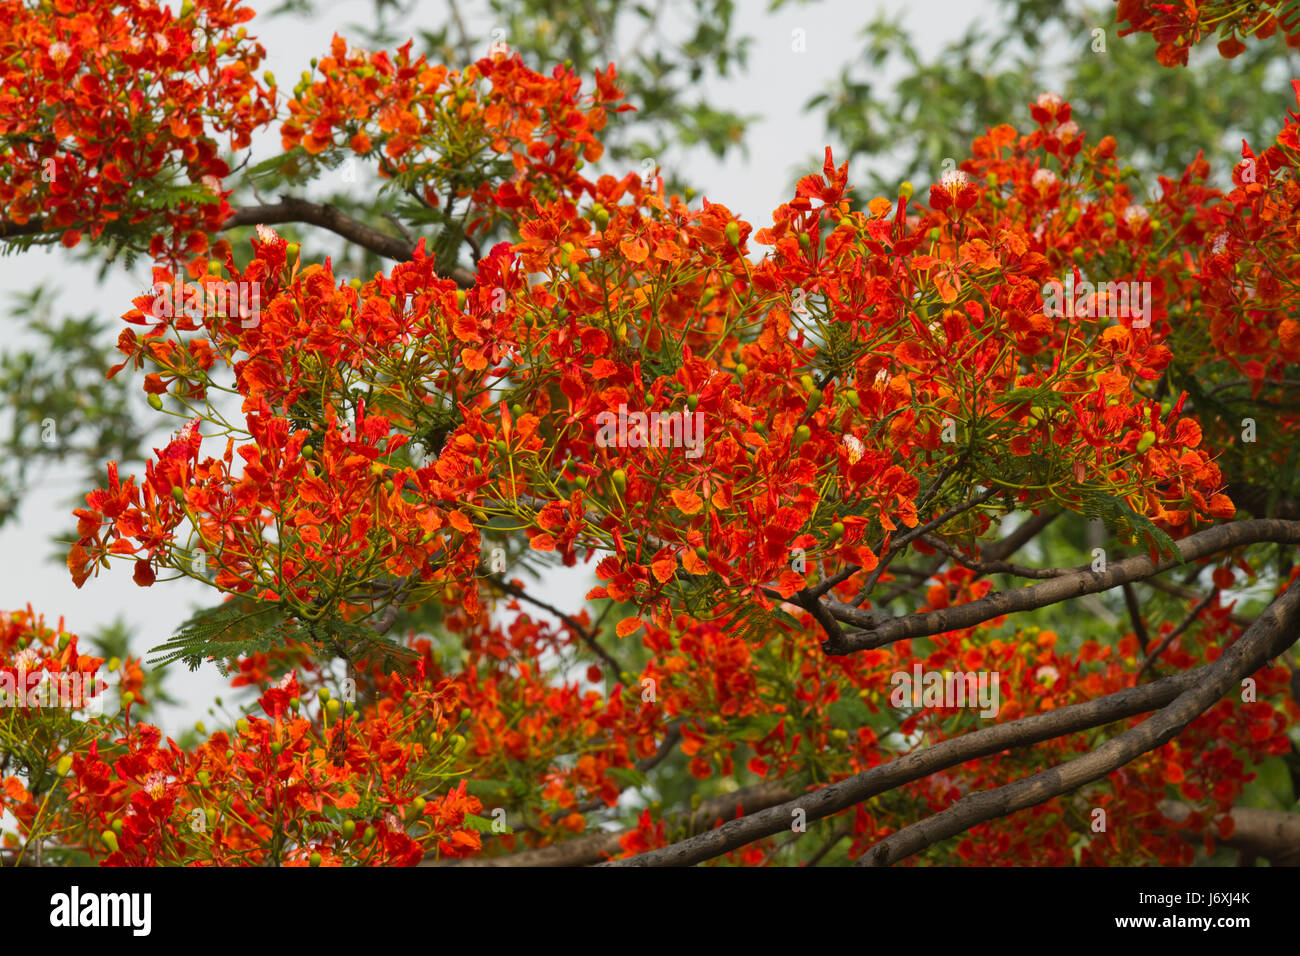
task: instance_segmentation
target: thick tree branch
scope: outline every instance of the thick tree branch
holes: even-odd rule
[[[315,203],[285,194],[278,203],[235,208],[221,228],[225,230],[240,226],[261,224],[304,223],[324,228],[378,254],[397,261],[406,261],[413,258],[416,244],[407,239],[390,235],[349,216],[329,204]],[[465,268],[455,268],[447,276],[466,289],[474,285],[475,276]]]
[[[1141,755],[1161,747],[1179,734],[1185,727],[1237,686],[1238,682],[1287,649],[1300,635],[1300,587],[1293,587],[1274,600],[1254,624],[1214,662],[1189,673],[1195,680],[1171,702],[1140,724],[1116,736],[1088,754],[1016,782],[964,797],[942,812],[897,831],[868,850],[857,865],[887,866],[934,844],[983,823],[1042,803],[1103,777]]]
[[[531,850],[500,857],[442,861],[437,865],[483,867],[535,866],[580,866],[593,864],[623,851],[619,840],[626,831],[607,833],[598,833],[540,849]],[[731,819],[741,810],[762,809],[790,798],[793,788],[784,781],[770,781],[705,800],[696,810],[682,809],[668,816],[666,826],[670,828],[685,825],[695,830],[710,826],[719,819]]]
[[[831,615],[839,621],[865,629],[845,634],[837,646],[828,640],[823,646],[827,653],[838,654],[884,646],[897,641],[968,628],[1001,616],[1047,606],[1071,599],[1108,590],[1129,581],[1143,580],[1180,564],[1178,558],[1166,558],[1154,563],[1148,555],[1139,555],[1111,564],[1105,572],[1081,571],[1067,574],[1024,588],[994,593],[975,601],[939,610],[880,621],[874,614],[834,600],[826,602]],[[1188,536],[1177,542],[1177,548],[1183,560],[1190,561],[1233,548],[1260,542],[1300,543],[1300,523],[1278,519],[1256,519],[1215,526]]]
[[[407,261],[413,258],[416,244],[408,239],[389,235],[347,215],[329,204],[316,203],[286,195],[277,203],[235,208],[221,227],[222,231],[241,226],[263,224],[303,223],[324,228],[379,255],[398,261]],[[47,231],[43,219],[33,219],[22,225],[0,218],[0,240],[15,237],[41,234]],[[463,288],[473,287],[475,281],[474,273],[458,266],[445,275]]]
[[[1250,858],[1260,857],[1265,859],[1275,866],[1300,866],[1300,814],[1259,808],[1236,807],[1231,812],[1234,829],[1232,834],[1220,842],[1245,854]]]
[[[815,791],[800,794],[783,803],[746,816],[664,848],[607,864],[614,866],[682,866],[697,863],[790,828],[794,810],[802,810],[808,821],[830,816],[880,794],[970,760],[1100,726],[1153,710],[1170,702],[1193,685],[1199,672],[1194,671],[1114,693],[1090,702],[1076,704],[961,735],[917,751]]]

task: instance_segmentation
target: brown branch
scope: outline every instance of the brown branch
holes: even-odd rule
[[[1042,512],[1031,516],[1007,536],[981,549],[981,558],[992,561],[1003,560],[1008,558],[1040,533],[1063,513],[1062,512]]]
[[[435,865],[483,867],[537,866],[580,866],[593,864],[623,851],[619,840],[627,831],[607,833],[597,833],[551,846],[498,857],[442,861]],[[787,781],[770,781],[702,801],[697,810],[681,809],[666,817],[666,827],[671,828],[686,825],[693,833],[721,819],[730,819],[743,809],[763,809],[790,798],[793,788]]]
[[[349,216],[329,204],[314,203],[303,199],[284,195],[279,203],[234,208],[221,227],[222,231],[246,225],[300,223],[321,227],[384,257],[398,261],[407,261],[413,258],[416,244],[407,239],[390,235]],[[23,225],[0,219],[0,239],[46,233],[44,220],[34,219]],[[463,288],[473,287],[475,281],[474,273],[459,266],[443,276],[452,279]]]
[[[1000,560],[988,561],[974,558],[962,553],[959,549],[940,538],[929,534],[922,536],[920,540],[967,568],[985,574],[1003,573],[1029,579],[1048,579],[1079,571],[1079,568],[1032,568]]]
[[[222,231],[240,226],[261,224],[304,223],[324,228],[378,254],[397,261],[407,261],[413,258],[416,245],[406,239],[389,235],[347,215],[329,204],[314,203],[300,198],[284,195],[279,203],[245,207],[234,209],[223,225]],[[476,277],[465,268],[452,269],[445,277],[454,279],[460,287],[472,287]]]
[[[1283,811],[1242,807],[1234,807],[1230,814],[1234,827],[1232,834],[1218,842],[1247,854],[1249,858],[1262,857],[1275,866],[1300,866],[1300,814]]]
[[[1166,582],[1158,578],[1152,578],[1143,582],[1144,585],[1168,594],[1188,600],[1199,600],[1204,596],[1195,590]],[[1237,614],[1229,614],[1226,619],[1235,625],[1245,628],[1254,623],[1255,618]]]
[[[1126,582],[1122,585],[1123,595],[1128,613],[1143,654],[1146,654],[1150,641],[1132,583]]]
[[[997,494],[1000,489],[991,487],[946,511],[922,525],[914,528],[892,541],[888,549],[880,558],[876,566],[864,582],[859,594],[855,600],[855,604],[859,605],[871,591],[892,560],[914,540],[946,523],[953,518],[977,506]]]
[[[597,642],[596,635],[578,623],[574,618],[551,605],[528,594],[525,589],[500,577],[489,575],[487,580],[504,592],[549,612],[557,617],[580,637],[590,650],[611,668],[616,677],[621,677],[625,670],[616,659]]]
[[[42,219],[31,219],[26,223],[20,224],[8,219],[0,218],[0,239],[32,235],[38,235],[48,232]],[[51,231],[51,236],[55,235]]]
[[[966,796],[945,810],[896,832],[867,850],[856,865],[887,866],[934,844],[983,823],[1047,801],[1103,777],[1141,755],[1163,746],[1234,688],[1238,682],[1287,649],[1300,634],[1300,587],[1292,587],[1274,600],[1254,624],[1214,662],[1189,673],[1196,679],[1172,701],[1140,724],[1116,736],[1085,755],[1010,784]]]
[[[798,795],[784,803],[753,813],[672,845],[607,865],[624,866],[690,866],[789,828],[794,810],[803,810],[808,821],[824,818],[895,788],[965,762],[1013,748],[1027,746],[1144,713],[1169,703],[1194,684],[1198,670],[1120,691],[1092,701],[1072,705],[961,735],[909,754],[817,790]]]
[[[654,754],[636,762],[635,769],[644,774],[656,766],[669,756],[682,738],[681,721],[677,721],[669,725],[667,733]],[[584,815],[590,812],[604,808],[609,805],[603,800],[593,800],[575,807],[573,811]]]
[[[1146,672],[1154,667],[1155,662],[1159,657],[1200,615],[1203,611],[1217,596],[1219,592],[1216,587],[1212,592],[1199,601],[1183,619],[1145,658],[1135,678],[1135,682],[1140,682],[1142,677]]]
[[[826,855],[840,842],[851,833],[852,825],[844,825],[837,829],[832,835],[814,855],[805,864],[806,867],[816,867]]]
[[[968,628],[1001,616],[1047,606],[1085,595],[1109,590],[1129,581],[1143,580],[1180,564],[1177,558],[1166,558],[1154,563],[1148,555],[1139,555],[1111,564],[1105,572],[1081,571],[1067,574],[1027,587],[994,593],[978,600],[939,610],[880,621],[875,615],[834,600],[826,602],[830,613],[839,621],[865,629],[847,634],[836,648],[827,641],[823,646],[827,653],[837,654],[880,647],[902,640]],[[1276,519],[1254,519],[1211,527],[1183,538],[1175,544],[1183,561],[1191,561],[1229,549],[1259,542],[1300,543],[1300,523]]]

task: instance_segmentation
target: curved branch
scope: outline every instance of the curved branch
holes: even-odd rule
[[[286,195],[277,203],[235,208],[222,225],[222,231],[246,225],[300,223],[321,227],[384,257],[398,261],[407,261],[413,258],[417,244],[408,239],[390,235],[349,216],[330,204],[316,203]],[[43,219],[32,219],[21,225],[6,219],[0,219],[0,240],[24,236],[45,234],[48,230]],[[462,267],[457,267],[444,274],[463,288],[471,288],[475,282],[475,274]]]
[[[1170,703],[1137,726],[1109,740],[1090,753],[1011,784],[963,797],[944,811],[897,831],[871,848],[859,859],[857,865],[886,866],[979,824],[1040,804],[1105,776],[1139,756],[1163,746],[1232,689],[1238,681],[1259,669],[1266,661],[1284,652],[1300,635],[1300,587],[1292,587],[1274,600],[1242,637],[1213,662],[1190,673],[1196,680]]]
[[[527,593],[525,589],[497,575],[488,575],[486,579],[503,592],[533,605],[554,615],[578,635],[593,653],[612,669],[615,677],[619,677],[627,670],[614,657],[599,644],[595,633],[579,624],[574,618],[555,607]]]
[[[500,857],[442,861],[433,865],[483,867],[540,866],[581,866],[597,863],[605,858],[623,851],[620,840],[627,831],[598,833],[535,850],[531,850]],[[770,781],[702,801],[697,810],[683,809],[667,817],[667,826],[688,825],[693,832],[722,818],[726,819],[747,808],[765,808],[791,797],[792,786],[784,781]]]
[[[815,791],[804,793],[778,805],[727,823],[722,826],[664,848],[607,864],[613,866],[678,866],[695,864],[762,838],[788,830],[795,810],[802,810],[809,821],[829,816],[880,794],[967,761],[1100,726],[1162,707],[1194,684],[1197,670],[1120,691],[1093,701],[1076,704],[961,735],[891,761]]]
[[[1300,522],[1277,519],[1255,519],[1214,526],[1181,539],[1176,545],[1181,558],[1166,558],[1154,563],[1148,555],[1134,556],[1110,565],[1104,573],[1087,570],[1065,574],[1032,586],[994,593],[975,601],[943,609],[881,621],[870,613],[834,600],[827,601],[828,612],[839,621],[865,629],[845,634],[837,645],[828,640],[822,647],[830,655],[880,647],[902,640],[968,628],[1004,615],[1043,607],[1089,594],[1105,591],[1131,581],[1145,579],[1183,563],[1236,547],[1261,542],[1300,543]]]
[[[285,194],[278,203],[236,208],[222,226],[222,231],[240,226],[262,224],[304,223],[324,228],[375,253],[397,261],[412,260],[417,245],[407,239],[390,235],[349,216],[329,204],[315,203]],[[468,288],[474,284],[475,278],[467,269],[457,267],[444,276],[455,280],[460,287]]]

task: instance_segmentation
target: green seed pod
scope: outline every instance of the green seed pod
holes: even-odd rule
[[[622,469],[616,469],[611,476],[611,480],[613,485],[620,495],[626,491],[627,481],[626,472]]]
[[[160,394],[150,393],[147,400],[150,406],[156,410],[162,410],[163,404]]]

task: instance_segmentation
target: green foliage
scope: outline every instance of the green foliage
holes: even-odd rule
[[[0,394],[6,395],[6,406],[0,414],[0,428],[4,431],[0,456],[0,525],[16,513],[18,502],[38,471],[52,463],[83,462],[97,473],[105,460],[129,461],[141,459],[138,450],[144,437],[131,412],[126,378],[104,379],[105,355],[103,341],[109,326],[92,315],[56,320],[52,317],[53,293],[42,284],[28,292],[15,293],[9,316],[18,321],[30,345],[9,349],[0,355]]]
[[[236,596],[220,606],[199,611],[179,627],[171,639],[151,651],[150,667],[162,667],[181,660],[194,671],[206,660],[214,660],[224,675],[230,673],[226,661],[258,653],[266,653],[275,647],[295,643],[307,644],[319,656],[339,655],[350,660],[378,655],[384,668],[413,659],[414,652],[366,626],[327,615],[316,621],[303,621],[294,617],[279,603],[262,601]]]
[[[915,179],[918,185],[938,180],[945,157],[957,160],[969,155],[971,141],[991,127],[1006,122],[1025,133],[1033,128],[1026,105],[1040,92],[1054,89],[1073,105],[1073,118],[1094,142],[1105,134],[1116,137],[1119,154],[1153,183],[1155,174],[1177,175],[1202,151],[1222,180],[1239,157],[1242,138],[1262,146],[1275,136],[1279,117],[1294,101],[1286,79],[1295,72],[1294,55],[1277,40],[1257,43],[1227,66],[1213,49],[1195,51],[1189,69],[1167,69],[1155,61],[1155,39],[1146,34],[1118,37],[1113,3],[1080,8],[1042,0],[1000,0],[1006,16],[983,18],[929,60],[900,18],[880,14],[863,29],[864,47],[856,63],[846,67],[833,88],[810,99],[808,108],[826,111],[828,133],[848,149],[839,159],[870,160],[861,199],[877,193],[891,197],[900,179]],[[883,84],[874,77],[901,69],[904,75],[894,84]],[[1104,30],[1105,51],[1093,50],[1101,45],[1096,30]]]

